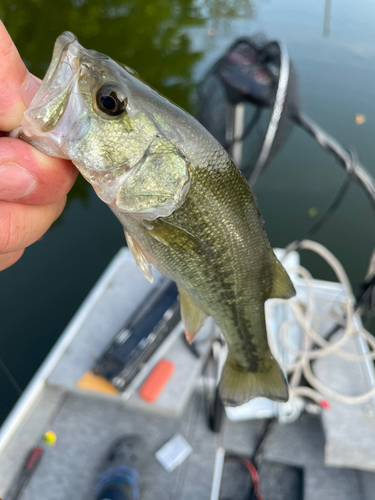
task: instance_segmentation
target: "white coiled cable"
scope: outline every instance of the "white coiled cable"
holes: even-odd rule
[[[297,273],[305,280],[307,288],[307,303],[303,303],[296,298],[289,301],[289,305],[294,315],[294,319],[285,321],[279,329],[279,339],[284,349],[292,353],[297,360],[290,364],[281,364],[282,368],[290,375],[290,395],[307,397],[321,404],[325,398],[350,405],[362,404],[368,402],[375,394],[375,386],[360,395],[350,396],[339,393],[329,388],[315,376],[310,366],[311,361],[330,355],[338,356],[350,361],[375,360],[375,338],[366,330],[358,325],[358,321],[355,320],[355,303],[351,285],[342,265],[332,253],[319,243],[309,240],[304,240],[299,243],[298,248],[312,251],[318,254],[331,266],[344,289],[345,297],[342,303],[345,313],[342,322],[344,333],[340,339],[334,342],[328,342],[312,327],[313,309],[313,294],[311,284],[312,276],[307,270],[299,266],[287,270],[291,273]],[[363,355],[351,353],[343,350],[344,345],[355,335],[359,335],[363,337],[370,348],[369,352]],[[292,322],[296,322],[300,325],[303,336],[300,350],[291,347],[287,341],[287,333]],[[268,304],[270,315],[276,306],[281,304],[285,305],[285,300],[275,299]],[[313,389],[299,386],[302,374],[309,383]]]

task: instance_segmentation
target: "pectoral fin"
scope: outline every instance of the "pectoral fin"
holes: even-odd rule
[[[293,297],[296,293],[293,285],[287,273],[281,263],[275,258],[275,269],[273,277],[272,288],[271,294],[269,298],[278,298],[287,299]]]
[[[143,227],[147,230],[149,235],[164,245],[169,247],[175,251],[183,253],[189,252],[190,253],[198,252],[201,245],[198,239],[187,231],[162,219],[157,219],[153,221],[143,221]]]
[[[153,281],[153,272],[151,264],[147,260],[145,256],[137,242],[124,230],[124,232],[128,247],[135,261],[142,273],[145,278],[152,283]]]
[[[179,294],[180,298],[181,317],[185,328],[185,332],[186,338],[190,345],[193,341],[196,334],[202,325],[207,316],[207,315],[198,304],[196,300],[182,288],[178,287]]]

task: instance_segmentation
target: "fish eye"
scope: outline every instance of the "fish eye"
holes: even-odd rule
[[[97,104],[100,110],[107,114],[111,116],[117,116],[124,112],[126,108],[127,102],[127,98],[124,96],[121,88],[115,84],[107,83],[101,87],[98,91],[96,96]]]

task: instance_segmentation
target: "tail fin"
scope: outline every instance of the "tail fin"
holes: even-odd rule
[[[264,361],[263,366],[256,372],[245,371],[229,353],[226,361],[224,365],[219,388],[221,398],[224,405],[229,406],[238,406],[243,404],[256,397],[266,397],[275,401],[279,401],[284,402],[288,400],[288,389],[286,381],[282,372],[279,366],[273,357]]]

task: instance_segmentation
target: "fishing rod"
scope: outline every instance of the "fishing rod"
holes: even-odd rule
[[[1,357],[0,358],[0,370],[2,371],[18,397],[22,394],[22,390],[16,380],[13,376],[11,372]]]

